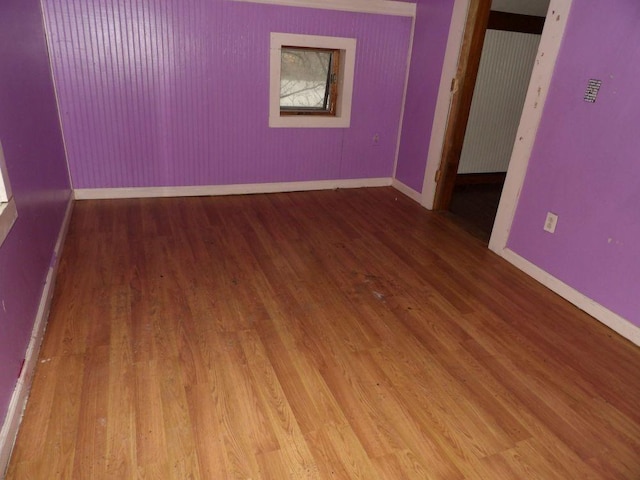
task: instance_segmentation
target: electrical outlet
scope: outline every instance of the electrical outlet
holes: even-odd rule
[[[551,212],[548,212],[546,218],[544,226],[544,230],[550,233],[554,233],[556,228],[558,217],[557,215]]]

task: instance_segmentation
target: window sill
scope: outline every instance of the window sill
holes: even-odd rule
[[[348,128],[350,125],[350,118],[346,117],[328,116],[296,115],[281,115],[278,114],[269,116],[269,127],[274,128],[282,127],[287,128]]]
[[[16,220],[18,215],[15,203],[15,201],[12,197],[8,202],[0,203],[0,247],[4,241]]]

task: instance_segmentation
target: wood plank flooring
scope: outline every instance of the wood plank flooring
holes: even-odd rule
[[[442,215],[427,212],[391,188],[228,197],[83,201],[76,204],[32,391],[7,474],[8,479],[361,479],[562,479],[640,479],[640,350],[507,264]]]

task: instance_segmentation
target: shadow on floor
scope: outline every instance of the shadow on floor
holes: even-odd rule
[[[502,184],[470,184],[468,185],[456,185],[453,196],[449,211],[444,213],[462,228],[488,245],[503,186]]]

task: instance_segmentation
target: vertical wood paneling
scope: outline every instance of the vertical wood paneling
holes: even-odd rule
[[[17,215],[0,248],[0,425],[0,475],[3,475],[20,420],[36,358],[31,353],[42,333],[42,329],[34,327],[43,323],[39,307],[51,292],[51,276],[57,265],[57,243],[63,227],[70,194],[70,186],[49,61],[39,0],[3,0],[0,4],[0,137],[5,165]]]
[[[436,107],[441,77],[452,19],[454,1],[418,1],[411,55],[411,67],[408,73],[405,106],[403,114],[402,131],[399,147],[395,176],[399,181],[417,192],[422,191],[429,152],[432,128],[436,119]]]
[[[509,162],[540,38],[538,35],[492,30],[488,30],[485,39],[480,66],[459,166],[458,173],[506,172]]]
[[[526,175],[519,184],[520,193],[507,244],[508,249],[537,267],[545,276],[563,283],[556,288],[559,292],[566,285],[588,298],[584,303],[610,325],[621,325],[620,330],[630,332],[640,325],[640,297],[637,292],[640,281],[640,226],[638,207],[640,203],[640,163],[637,156],[640,151],[640,91],[637,86],[640,75],[640,3],[612,0],[605,4],[573,0],[567,21],[531,154],[526,163]],[[589,79],[604,80],[596,103],[584,102],[583,95]],[[552,236],[541,228],[547,212],[559,214],[558,227]],[[565,294],[577,298],[569,289]]]
[[[49,40],[71,170],[77,188],[138,187],[176,185],[210,185],[391,176],[406,66],[406,58],[411,22],[410,18],[202,0],[118,0],[110,3],[97,0],[44,0],[45,17],[51,36]],[[268,129],[269,33],[273,31],[354,37],[358,40],[355,93],[351,129]],[[375,147],[371,139],[377,132],[381,140]]]

